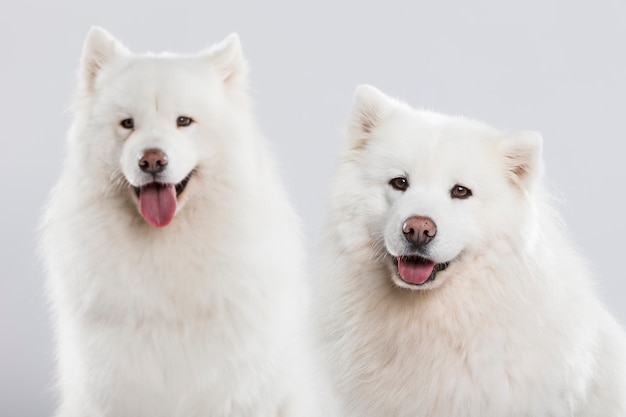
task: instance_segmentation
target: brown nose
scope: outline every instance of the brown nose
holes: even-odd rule
[[[424,245],[430,242],[435,237],[437,230],[435,223],[429,217],[414,216],[406,220],[403,225],[402,228],[405,238],[411,243],[415,245]]]
[[[162,151],[158,149],[150,149],[145,151],[140,155],[138,160],[138,164],[141,170],[147,173],[154,174],[162,172],[166,167],[168,163],[168,159],[166,154]]]

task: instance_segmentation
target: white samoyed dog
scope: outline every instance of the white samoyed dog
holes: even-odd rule
[[[341,160],[332,192],[330,212],[321,247],[322,330],[326,349],[345,416],[364,417],[505,417],[509,416],[546,417],[626,417],[626,339],[622,329],[599,302],[584,265],[568,241],[542,183],[541,136],[533,132],[505,133],[473,120],[414,110],[367,85],[356,90],[348,135],[348,147]]]
[[[69,133],[66,163],[43,219],[43,251],[49,274],[49,289],[55,318],[58,343],[58,382],[61,393],[58,417],[316,416],[318,405],[304,317],[308,303],[301,263],[303,259],[299,222],[288,201],[263,138],[257,132],[246,87],[246,66],[236,34],[205,52],[190,56],[133,54],[101,28],[92,28],[86,37],[80,70],[74,122]]]

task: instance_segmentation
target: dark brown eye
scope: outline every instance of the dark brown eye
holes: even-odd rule
[[[190,125],[193,121],[190,117],[183,116],[179,116],[177,119],[177,126],[180,127],[185,127]]]
[[[133,129],[134,127],[134,122],[133,118],[129,118],[122,120],[120,123],[121,126],[126,129]]]
[[[409,185],[408,180],[404,177],[396,177],[398,178],[393,178],[389,183],[394,189],[402,191],[406,191],[408,189]]]
[[[452,188],[451,193],[451,197],[453,198],[462,199],[466,199],[472,196],[472,192],[470,189],[460,185],[456,185]]]

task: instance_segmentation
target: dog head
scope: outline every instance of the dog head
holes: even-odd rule
[[[349,148],[344,164],[350,165],[351,178],[342,182],[352,190],[343,190],[362,214],[353,216],[364,222],[364,230],[380,258],[388,265],[393,282],[401,287],[412,289],[434,289],[444,282],[450,269],[460,266],[464,257],[476,255],[486,246],[505,239],[519,239],[530,229],[534,189],[541,174],[541,137],[533,132],[504,133],[484,124],[467,118],[446,116],[428,111],[419,111],[388,97],[373,87],[361,86],[356,91],[348,135]]]
[[[236,143],[236,125],[233,121],[235,109],[247,106],[245,92],[246,64],[243,58],[238,36],[232,35],[203,53],[190,56],[175,56],[171,54],[149,55],[135,55],[101,28],[92,28],[86,37],[80,71],[80,85],[76,108],[77,117],[76,128],[81,132],[73,136],[82,148],[84,170],[102,179],[102,192],[121,193],[132,200],[147,223],[154,227],[166,227],[192,196],[194,189],[215,163],[216,156],[223,152],[221,144],[231,140]]]

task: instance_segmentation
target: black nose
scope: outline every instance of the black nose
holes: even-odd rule
[[[166,154],[159,149],[148,149],[140,155],[138,160],[138,164],[141,170],[147,173],[156,174],[164,171],[168,163],[168,158]]]
[[[435,237],[437,230],[435,223],[429,217],[415,216],[406,220],[403,225],[402,228],[406,240],[415,245],[421,246],[427,244]]]

